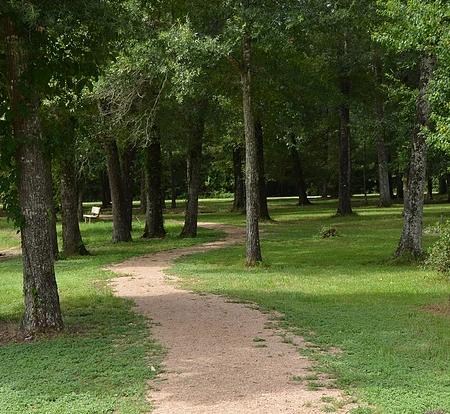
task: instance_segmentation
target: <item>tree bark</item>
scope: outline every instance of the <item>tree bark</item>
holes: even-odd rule
[[[344,41],[343,47],[340,53],[340,65],[339,86],[342,97],[342,101],[339,107],[338,151],[339,153],[339,202],[337,212],[340,215],[352,215],[351,196],[351,145],[350,122],[350,110],[349,106],[350,86],[350,76],[348,72],[348,48],[347,41]]]
[[[111,240],[112,243],[132,241],[131,233],[132,217],[133,183],[134,163],[136,151],[136,147],[125,148],[120,155],[116,140],[105,139],[104,144],[107,156],[108,173],[111,192],[113,221],[113,234]]]
[[[161,147],[159,138],[156,133],[155,136],[147,149],[146,176],[146,194],[147,200],[146,223],[142,238],[160,238],[165,236],[166,232],[164,228],[162,191],[161,187],[162,177]]]
[[[298,195],[298,205],[302,206],[303,205],[311,205],[311,203],[308,199],[306,189],[306,185],[300,158],[296,145],[295,135],[292,133],[291,140],[290,152],[293,161]]]
[[[60,194],[61,204],[62,226],[63,252],[66,256],[79,255],[90,255],[83,242],[79,225],[79,216],[78,212],[79,204],[79,194],[76,177],[75,143],[73,138],[72,142],[66,142],[66,152],[60,158],[60,166],[59,170],[60,180]]]
[[[148,187],[147,180],[147,167],[146,165],[142,168],[140,176],[140,212],[142,213],[146,213],[147,211],[148,204],[147,195],[147,185]]]
[[[265,172],[264,152],[263,131],[261,120],[257,119],[255,123],[255,132],[257,147],[257,154],[258,160],[257,164],[258,168],[258,175],[259,197],[259,219],[265,221],[272,221],[268,210],[267,199],[267,190]]]
[[[440,176],[439,179],[439,194],[442,195],[447,194],[448,188],[447,181],[447,177],[445,176]]]
[[[51,243],[48,198],[50,184],[47,179],[44,156],[41,148],[42,138],[38,99],[32,82],[31,65],[31,45],[27,34],[21,32],[9,18],[2,18],[7,67],[7,79],[10,87],[11,107],[14,113],[13,129],[17,147],[15,158],[20,167],[18,191],[22,219],[21,232],[23,259],[23,280],[25,300],[25,310],[22,322],[24,330],[30,334],[63,330],[63,324],[56,281]],[[21,90],[28,91],[27,95],[22,95]]]
[[[50,222],[49,230],[50,232],[51,247],[52,249],[54,259],[57,259],[59,255],[58,239],[56,226],[57,222],[57,216],[56,207],[54,202],[53,181],[52,167],[52,163],[51,159],[49,155],[44,154],[44,158],[45,172],[46,176],[45,179],[48,184],[46,198],[47,196],[47,203],[49,207],[48,211]]]
[[[243,168],[244,148],[240,145],[233,147],[233,161],[234,183],[234,195],[233,206],[232,210],[243,213],[245,212],[245,193],[244,184],[245,182],[243,174]]]
[[[427,180],[427,199],[429,200],[433,200],[433,183],[432,178],[429,177]]]
[[[406,188],[404,194],[404,219],[401,237],[396,251],[393,255],[397,257],[406,253],[413,257],[419,257],[423,256],[422,237],[424,193],[426,178],[427,149],[426,138],[423,129],[427,127],[429,123],[430,111],[430,106],[426,96],[429,83],[432,78],[436,64],[435,57],[425,54],[422,59],[419,86],[419,94],[416,106],[415,122],[409,170],[407,177]]]
[[[259,225],[258,221],[259,215],[259,179],[258,156],[258,144],[255,129],[255,124],[252,99],[251,86],[251,42],[248,34],[244,32],[243,39],[243,60],[244,64],[241,73],[243,96],[243,106],[245,137],[246,161],[246,230],[247,241],[246,244],[246,266],[254,266],[262,261],[259,232]]]
[[[403,173],[399,170],[397,172],[396,182],[397,192],[396,196],[398,201],[404,199],[404,177]]]
[[[386,145],[385,135],[383,126],[384,116],[383,101],[380,89],[375,99],[376,130],[377,138],[378,174],[379,172],[379,192],[380,194],[378,204],[379,207],[392,207],[392,202],[389,176],[388,161],[388,149]],[[383,82],[383,73],[381,63],[375,61],[374,68],[377,85],[381,89]]]
[[[107,170],[103,170],[100,174],[101,178],[101,187],[102,207],[103,209],[110,208],[111,206],[111,193],[108,174]]]
[[[202,150],[205,120],[206,101],[203,101],[196,104],[196,108],[194,108],[189,121],[189,126],[190,130],[188,140],[187,170],[188,184],[188,196],[184,226],[179,237],[188,238],[197,237],[198,203],[201,185]]]
[[[79,222],[83,221],[83,213],[84,215],[83,206],[83,193],[80,188],[79,190],[78,188],[78,195],[77,193],[78,201],[78,208],[77,212],[78,220]]]
[[[176,188],[175,171],[173,161],[173,153],[171,147],[168,152],[169,158],[170,177],[171,189],[171,209],[175,209],[176,207],[176,199],[177,195]]]

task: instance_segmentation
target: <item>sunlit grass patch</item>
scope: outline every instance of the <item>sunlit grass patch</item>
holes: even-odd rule
[[[263,309],[275,310],[284,314],[284,325],[318,346],[318,350],[309,347],[307,355],[336,377],[338,385],[352,390],[371,406],[377,406],[380,413],[413,414],[439,409],[450,413],[450,339],[449,318],[446,308],[450,291],[448,278],[415,264],[406,263],[390,266],[388,259],[397,247],[403,222],[400,205],[390,209],[379,209],[372,205],[358,207],[355,217],[336,217],[333,201],[328,200],[322,205],[318,199],[313,206],[277,206],[278,200],[272,204],[271,216],[276,219],[276,223],[261,223],[263,265],[249,270],[243,266],[246,246],[236,246],[179,260],[173,272],[183,277],[185,287],[193,290],[206,291],[256,303]],[[441,214],[450,215],[450,206],[438,204],[425,205],[424,223],[438,223]],[[336,228],[340,236],[323,239],[317,236],[323,226]],[[423,241],[425,249],[436,241],[437,236],[425,234]],[[339,348],[342,352],[337,354],[322,352],[328,347]],[[195,274],[195,286],[189,283],[186,276]],[[373,412],[371,408],[361,408],[360,412]],[[318,389],[317,381],[311,381],[311,387]]]

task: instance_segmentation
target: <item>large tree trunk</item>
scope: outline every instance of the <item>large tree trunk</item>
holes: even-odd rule
[[[351,145],[350,122],[350,111],[349,107],[350,87],[350,76],[348,72],[348,49],[347,41],[344,41],[342,50],[340,52],[340,65],[339,86],[342,97],[342,101],[339,107],[338,151],[339,153],[339,202],[337,212],[340,215],[352,215],[351,196]]]
[[[417,101],[411,156],[404,197],[404,219],[402,232],[398,247],[394,255],[400,256],[406,253],[414,257],[419,257],[423,256],[422,237],[424,193],[426,178],[426,169],[427,149],[426,138],[423,132],[423,128],[428,126],[430,114],[430,106],[426,96],[428,90],[428,86],[436,66],[435,58],[425,54],[422,59],[420,82],[419,83],[419,95]]]
[[[62,330],[63,324],[55,275],[48,214],[49,208],[47,196],[51,184],[47,180],[44,157],[41,149],[42,137],[39,110],[39,103],[32,82],[33,76],[29,72],[31,64],[31,53],[27,35],[20,32],[11,20],[3,17],[3,30],[5,50],[7,59],[7,78],[10,86],[11,106],[14,112],[13,126],[14,136],[18,144],[15,159],[20,166],[19,185],[18,189],[21,215],[23,219],[21,231],[23,258],[23,280],[25,300],[25,310],[23,320],[23,328],[30,334]],[[21,94],[22,89],[28,92],[26,96]]]
[[[111,243],[122,242],[128,242],[132,241],[131,233],[132,217],[133,182],[134,164],[136,149],[135,147],[125,148],[120,155],[116,141],[105,139],[104,144],[107,156],[108,171],[111,193],[113,221],[113,233]]]
[[[302,206],[303,205],[309,205],[312,203],[308,199],[306,189],[306,185],[304,177],[303,170],[298,150],[296,144],[295,136],[293,133],[291,136],[291,142],[290,151],[294,166],[295,175],[297,187],[298,197],[298,205]]]
[[[243,174],[243,168],[244,148],[240,145],[236,146],[233,146],[233,161],[234,183],[234,195],[233,206],[232,210],[239,212],[245,212],[245,193],[244,184],[245,182]]]
[[[267,200],[267,190],[265,172],[264,151],[263,134],[263,130],[261,121],[258,118],[255,123],[255,133],[257,145],[258,169],[259,201],[259,219],[265,221],[270,221],[272,220],[269,214]]]
[[[166,233],[164,228],[163,213],[163,203],[161,187],[162,164],[161,161],[161,149],[159,137],[155,133],[155,136],[147,149],[146,178],[146,194],[147,200],[146,223],[142,238],[157,238],[164,237]]]
[[[251,42],[248,34],[244,32],[243,39],[243,59],[244,65],[241,74],[243,93],[243,107],[245,134],[246,164],[246,222],[247,226],[246,259],[246,266],[254,266],[262,261],[259,232],[259,225],[258,221],[259,215],[259,179],[258,156],[258,144],[255,129],[255,125],[251,89]]]
[[[188,185],[188,196],[184,227],[180,233],[180,237],[188,238],[197,236],[198,204],[201,185],[202,150],[205,121],[205,111],[206,107],[205,102],[199,102],[190,117],[189,124],[190,129],[188,143],[187,167]]]
[[[79,225],[79,216],[78,211],[79,205],[79,194],[76,179],[75,152],[74,142],[68,142],[65,154],[62,155],[60,161],[60,194],[61,204],[62,226],[63,252],[66,256],[77,255],[88,255],[89,253],[83,243]]]
[[[390,184],[389,180],[388,159],[388,151],[385,140],[385,136],[383,123],[384,117],[383,100],[381,96],[381,91],[378,91],[378,95],[375,99],[375,108],[377,127],[376,126],[377,140],[378,170],[379,174],[379,193],[380,193],[378,205],[380,207],[392,207],[392,202]],[[376,62],[374,66],[378,88],[381,89],[383,82],[383,72],[380,63]]]

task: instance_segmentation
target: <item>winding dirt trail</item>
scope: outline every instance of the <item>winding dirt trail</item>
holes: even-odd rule
[[[149,384],[149,398],[155,407],[151,414],[238,414],[273,414],[284,413],[319,414],[334,407],[334,413],[346,413],[355,405],[346,402],[340,391],[324,387],[317,391],[309,391],[307,377],[313,374],[310,362],[299,354],[298,348],[305,345],[300,337],[289,335],[278,327],[275,318],[242,304],[231,303],[225,298],[213,295],[200,295],[174,287],[175,278],[166,276],[163,271],[170,267],[175,259],[182,256],[245,242],[245,229],[209,223],[199,223],[199,225],[224,231],[226,235],[225,239],[195,247],[166,251],[134,258],[110,268],[113,272],[130,275],[113,279],[112,286],[118,296],[131,299],[136,303],[137,311],[152,319],[152,334],[168,351],[159,380]],[[318,377],[317,381],[327,383],[326,379]]]

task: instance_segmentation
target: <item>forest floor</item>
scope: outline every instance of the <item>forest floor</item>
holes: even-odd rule
[[[223,240],[194,247],[177,249],[136,257],[114,266],[109,269],[128,276],[112,279],[112,285],[116,295],[135,301],[137,311],[149,318],[154,337],[167,351],[158,380],[149,384],[148,397],[154,407],[152,414],[180,414],[263,413],[316,414],[325,412],[346,413],[356,407],[355,400],[332,386],[332,381],[323,374],[316,374],[310,361],[298,351],[306,345],[302,338],[283,330],[278,323],[279,315],[263,313],[250,305],[231,301],[227,298],[208,294],[199,294],[176,288],[177,278],[165,274],[165,270],[169,268],[178,257],[245,242],[245,229],[210,223],[199,223],[199,225],[224,231],[226,236]],[[311,387],[312,382],[313,378],[318,387]]]

